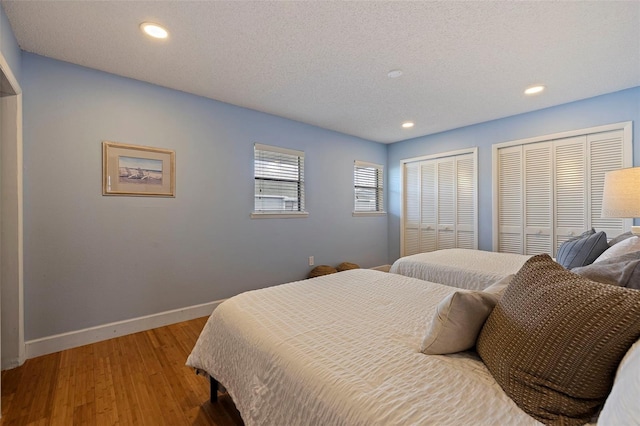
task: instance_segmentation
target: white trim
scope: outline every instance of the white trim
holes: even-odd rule
[[[452,151],[427,155],[416,157],[409,158],[400,160],[401,168],[405,163],[417,162],[426,160],[443,158],[460,155],[467,154],[476,154],[477,157],[478,147],[471,147],[473,148],[468,148]]]
[[[596,133],[599,133],[618,130],[624,130],[625,141],[631,134],[633,121],[625,121],[627,122],[622,122],[599,126],[556,133],[528,138],[504,142],[492,144],[494,150],[516,145],[523,145],[532,143],[566,138]]]
[[[4,57],[1,51],[0,53],[0,67],[5,75],[5,76],[12,87],[17,96],[23,93],[20,86],[12,71]]]
[[[358,160],[354,160],[354,167],[369,168],[376,168],[380,170],[383,170],[384,166],[379,164],[368,162]]]
[[[24,286],[23,247],[23,121],[22,90],[15,76],[1,51],[0,53],[0,71],[4,74],[16,95],[10,96],[10,98],[15,96],[15,132],[14,147],[15,151],[14,164],[16,171],[15,181],[9,182],[13,187],[16,192],[15,206],[17,211],[17,221],[11,221],[8,225],[16,228],[17,235],[17,240],[11,248],[14,249],[17,255],[17,268],[15,280],[8,284],[17,286],[18,299],[17,314],[18,339],[17,344],[17,358],[6,359],[2,359],[0,367],[4,369],[4,364],[15,366],[22,365],[26,359],[26,353],[24,337]],[[8,283],[0,283],[1,287]]]
[[[285,148],[267,145],[264,144],[254,143],[254,149],[264,151],[276,152],[282,154],[303,157],[305,156],[303,151],[296,150]]]
[[[251,212],[251,219],[273,219],[296,218],[305,218],[309,216],[309,212],[297,212],[291,211],[293,212],[279,213],[255,212]]]
[[[386,216],[388,212],[384,211],[369,211],[355,212],[355,211],[351,213],[353,217],[357,217],[378,216]]]
[[[64,350],[147,330],[210,315],[213,311],[223,300],[215,301],[198,305],[116,322],[32,340],[26,342],[26,353],[28,359]]]

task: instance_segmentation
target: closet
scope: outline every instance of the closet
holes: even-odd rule
[[[632,166],[631,141],[631,123],[628,122],[520,141],[509,142],[493,146],[494,224],[494,248],[501,252],[528,254],[550,253],[554,257],[559,245],[593,227],[598,231],[605,231],[610,238],[623,232],[630,227],[630,220],[605,218],[600,217],[605,172]]]
[[[402,202],[401,248],[402,256],[448,248],[465,248],[476,249],[478,245],[477,238],[477,148],[446,153],[436,155],[409,159],[402,162],[403,189]]]

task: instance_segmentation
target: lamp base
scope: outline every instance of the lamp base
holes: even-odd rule
[[[640,236],[640,226],[632,226],[631,228],[631,232],[635,235],[636,235]]]

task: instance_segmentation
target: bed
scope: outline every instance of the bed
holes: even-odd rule
[[[531,256],[525,255],[456,248],[417,254],[400,258],[393,263],[389,272],[456,287],[474,290],[482,290],[497,281],[509,275],[516,273]]]
[[[354,270],[245,293],[223,302],[213,313],[187,362],[190,366],[206,372],[225,386],[247,425],[346,424],[350,425],[403,424],[509,424],[530,425],[538,423],[517,407],[495,382],[478,356],[471,352],[450,356],[424,356],[419,347],[425,326],[438,302],[455,288],[392,274],[369,270]],[[452,379],[460,384],[454,394],[446,388]]]
[[[187,362],[189,366],[205,372],[225,386],[247,425],[345,424],[354,425],[398,424],[508,424],[529,425],[540,424],[520,409],[504,392],[475,353],[469,352],[445,356],[426,356],[420,352],[420,343],[425,327],[440,300],[457,289],[451,287],[393,274],[369,270],[352,270],[317,278],[244,293],[222,303],[212,314]],[[454,392],[448,387],[452,381],[458,383]]]

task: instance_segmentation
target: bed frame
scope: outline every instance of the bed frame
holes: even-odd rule
[[[216,403],[218,399],[218,396],[217,396],[219,385],[218,381],[211,376],[209,376],[210,386],[210,402],[212,403]]]

